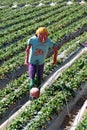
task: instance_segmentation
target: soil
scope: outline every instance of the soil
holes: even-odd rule
[[[64,130],[70,130],[71,127],[74,121],[76,116],[80,110],[82,106],[87,98],[87,95],[83,96],[85,97],[82,97],[72,109],[69,113],[70,114],[66,116],[61,126],[61,129]],[[87,113],[87,108],[86,108],[82,117],[81,120],[84,118],[86,111]]]
[[[21,95],[23,96],[14,103],[14,104],[9,107],[9,109],[7,109],[5,114],[3,115],[2,116],[1,118],[0,116],[0,125],[3,123],[5,123],[3,122],[10,118],[10,116],[11,116],[23,106],[29,99],[29,93],[26,93],[26,95]]]

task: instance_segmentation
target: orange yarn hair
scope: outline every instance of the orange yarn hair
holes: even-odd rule
[[[44,33],[45,32],[48,36],[48,31],[45,27],[41,27],[36,30],[36,35],[38,35],[40,33]]]

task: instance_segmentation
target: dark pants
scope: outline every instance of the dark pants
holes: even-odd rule
[[[33,64],[29,64],[28,69],[30,79],[34,79],[36,72],[37,74],[37,76],[39,80],[41,80],[43,76],[44,64],[38,65],[38,66]]]

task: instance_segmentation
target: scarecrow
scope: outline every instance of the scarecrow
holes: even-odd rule
[[[36,72],[37,74],[37,82],[38,80],[37,89],[40,86],[43,75],[44,69],[44,62],[46,57],[49,50],[49,48],[53,49],[54,55],[53,59],[53,63],[52,63],[53,65],[56,64],[57,58],[57,48],[55,44],[54,44],[50,38],[48,38],[48,32],[47,28],[43,27],[41,27],[36,30],[36,34],[29,39],[28,39],[26,51],[25,64],[26,65],[28,66],[29,77],[30,79],[30,83],[29,85],[31,90],[34,86],[34,81]]]

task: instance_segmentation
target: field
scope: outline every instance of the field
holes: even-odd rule
[[[0,126],[0,130],[51,130],[51,124],[55,118],[56,119],[63,110],[65,105],[67,106],[68,102],[76,96],[76,92],[82,89],[82,85],[87,84],[87,47],[83,47],[83,43],[87,43],[87,0],[81,2],[74,0],[70,2],[63,0],[45,0],[47,1],[41,0],[42,1],[36,0],[15,0],[17,1],[11,0],[0,0]],[[39,98],[33,101],[29,101],[29,79],[27,67],[24,65],[25,57],[25,52],[27,45],[27,41],[31,36],[35,35],[36,30],[41,26],[45,26],[48,30],[49,36],[57,46],[58,51],[57,64],[53,67],[51,63],[53,58],[53,53],[50,49],[45,62],[45,66],[43,80],[41,86],[41,94]],[[87,126],[85,125],[83,129],[83,124],[87,124],[87,110],[82,124],[78,126],[77,130],[86,130]],[[17,111],[21,111],[12,119],[11,120],[11,116],[15,114]],[[87,98],[87,91],[85,94],[85,101]],[[27,103],[23,110],[20,109]],[[60,129],[60,125],[56,127]],[[35,77],[35,84],[37,80]],[[68,108],[67,110],[69,115]]]

